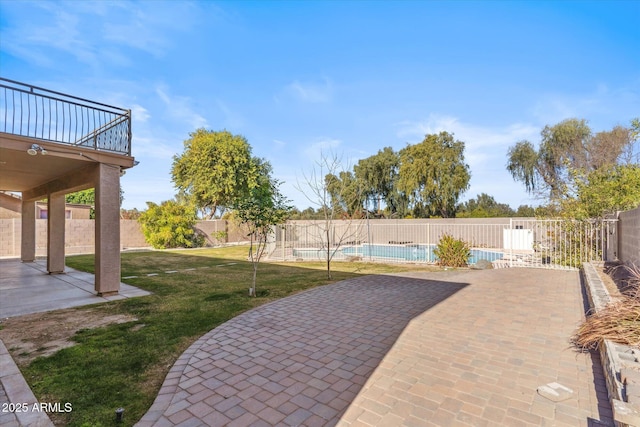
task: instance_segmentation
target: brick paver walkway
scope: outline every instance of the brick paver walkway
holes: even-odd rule
[[[594,355],[574,353],[567,341],[584,313],[578,272],[515,269],[498,270],[427,273],[399,276],[367,276],[308,291],[252,310],[235,318],[203,336],[185,352],[170,371],[153,406],[137,426],[316,426],[327,425],[354,426],[520,426],[591,426],[612,424],[600,363]],[[537,394],[536,387],[555,381],[575,391],[567,400],[555,403]]]

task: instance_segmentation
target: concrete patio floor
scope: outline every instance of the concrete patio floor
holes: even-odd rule
[[[120,286],[120,293],[114,296],[104,297],[97,296],[94,287],[94,274],[82,272],[66,267],[64,274],[48,275],[46,267],[46,259],[39,259],[31,263],[23,263],[15,259],[0,260],[0,319],[28,314],[100,303],[127,298],[149,295],[148,292],[123,283]]]

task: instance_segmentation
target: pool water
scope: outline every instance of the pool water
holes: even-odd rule
[[[341,258],[344,256],[360,256],[364,258],[370,257],[378,259],[382,258],[394,260],[398,260],[416,262],[434,262],[438,259],[433,252],[435,245],[383,245],[364,244],[356,246],[347,246],[340,248],[336,254],[336,258]],[[501,252],[476,249],[472,249],[468,264],[475,264],[478,260],[483,259],[490,261],[494,261],[503,258],[503,253]],[[320,259],[324,258],[324,253],[314,249],[294,249],[294,255],[306,259]]]

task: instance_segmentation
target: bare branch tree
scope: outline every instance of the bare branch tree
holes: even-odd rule
[[[307,174],[303,173],[303,183],[297,182],[295,188],[304,194],[307,199],[322,213],[322,220],[313,221],[314,231],[312,237],[323,256],[327,269],[327,278],[331,280],[331,263],[341,247],[348,242],[354,242],[358,240],[359,232],[362,227],[361,222],[346,214],[339,202],[346,198],[349,183],[345,180],[335,179],[348,171],[348,167],[343,167],[341,158],[334,153],[321,153],[320,158],[313,169]]]

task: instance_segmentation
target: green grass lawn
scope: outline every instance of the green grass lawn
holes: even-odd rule
[[[22,371],[40,402],[70,402],[73,406],[73,412],[52,417],[58,425],[83,426],[114,426],[115,408],[125,407],[124,425],[134,425],[150,407],[168,371],[183,351],[203,334],[244,311],[303,290],[329,283],[323,263],[261,263],[258,271],[257,298],[248,297],[253,267],[246,260],[248,247],[228,247],[202,250],[135,252],[122,254],[122,277],[139,276],[124,282],[154,293],[148,296],[102,304],[99,308],[106,315],[122,314],[134,316],[138,321],[79,331],[73,338],[77,345],[59,351],[52,356],[38,358]],[[332,264],[333,282],[361,275],[430,269],[424,266],[337,262]],[[67,257],[67,265],[78,270],[94,272],[94,255]],[[179,270],[171,274],[163,273],[170,270]],[[161,273],[156,276],[145,276],[150,273]]]

